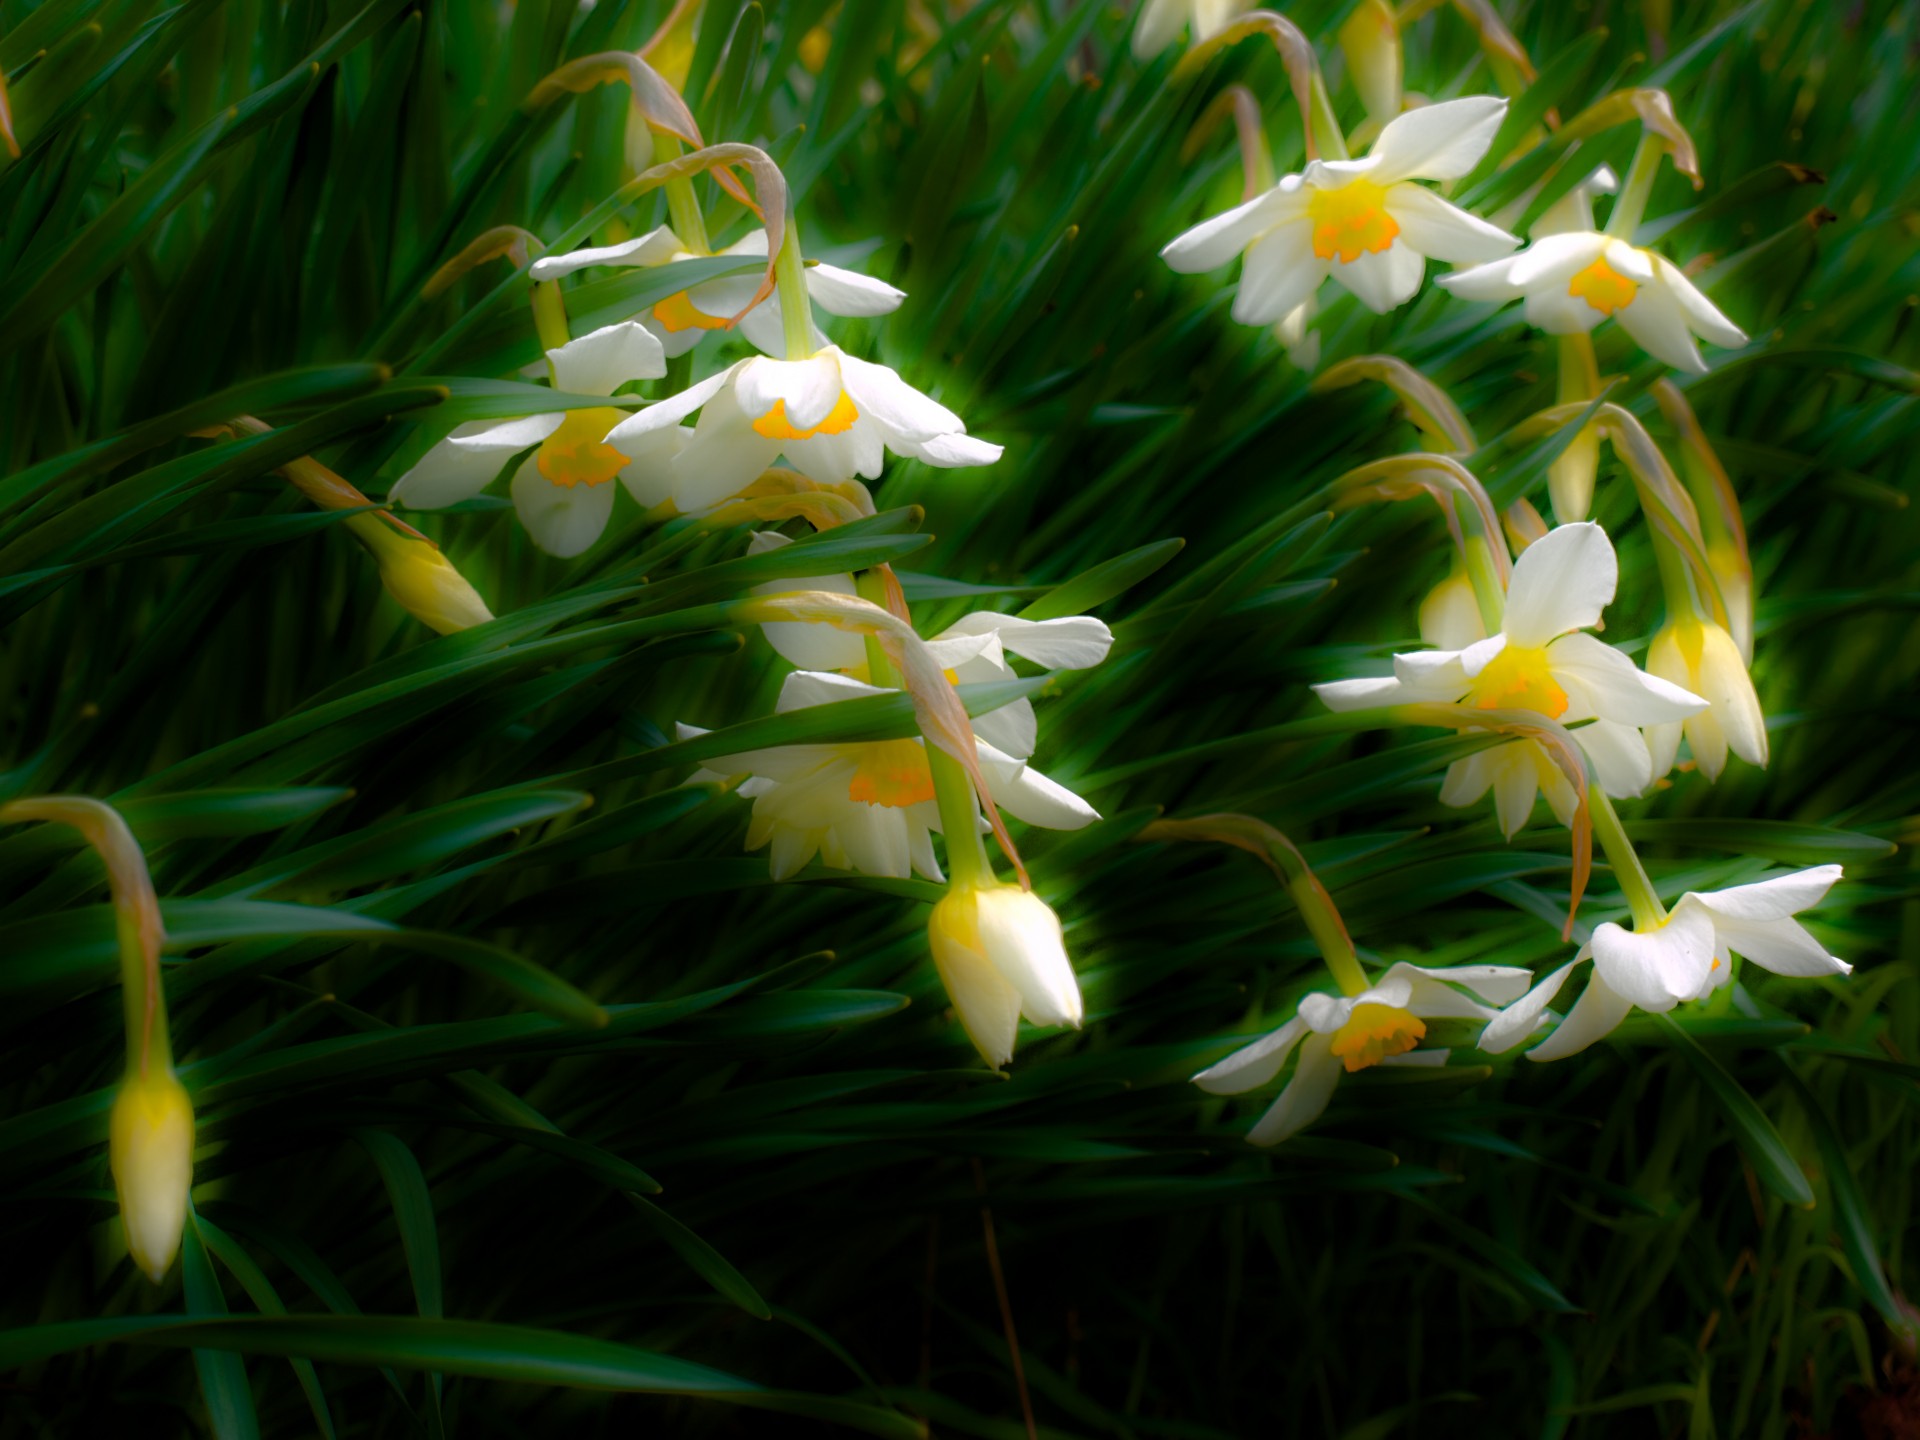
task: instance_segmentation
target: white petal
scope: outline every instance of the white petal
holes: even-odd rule
[[[1590,957],[1584,948],[1574,959],[1548,975],[1516,1001],[1508,1005],[1483,1031],[1477,1043],[1479,1049],[1490,1054],[1504,1053],[1521,1043],[1536,1030],[1549,1005],[1574,969]]]
[[[676,482],[672,462],[696,432],[690,427],[670,427],[658,429],[630,438],[620,448],[628,457],[628,462],[619,473],[619,479],[640,506],[649,509],[672,497]]]
[[[1662,257],[1655,255],[1653,259],[1653,268],[1659,282],[1669,289],[1694,332],[1713,343],[1725,347],[1739,346],[1747,342],[1747,335],[1706,298],[1683,272]]]
[[[1372,179],[1381,185],[1412,178],[1447,180],[1463,177],[1483,159],[1505,115],[1508,102],[1499,96],[1474,96],[1439,103],[1408,111],[1388,122],[1366,157],[1376,164]]]
[[[1524,968],[1490,964],[1479,964],[1434,968],[1415,966],[1406,962],[1398,962],[1388,969],[1387,978],[1404,975],[1464,987],[1487,1001],[1502,1004],[1515,1000],[1527,991],[1533,978],[1532,973]],[[1417,980],[1409,1003],[1417,1005],[1423,992]]]
[[[1218,268],[1231,260],[1269,228],[1304,213],[1305,200],[1299,176],[1288,176],[1267,192],[1191,228],[1163,247],[1159,256],[1177,273],[1198,273]]]
[[[512,453],[538,443],[559,427],[565,416],[555,413],[496,422],[476,422],[456,428],[448,437],[434,446],[392,486],[389,498],[410,508],[433,509],[452,505],[478,494],[495,478]]]
[[[1190,6],[1181,0],[1147,0],[1142,8],[1131,39],[1131,47],[1135,59],[1143,62],[1151,59],[1175,40],[1187,22]]]
[[[1309,1032],[1304,1022],[1297,1015],[1281,1027],[1193,1076],[1193,1083],[1213,1094],[1237,1094],[1263,1086],[1275,1077],[1301,1039]]]
[[[739,366],[735,366],[708,378],[677,394],[645,407],[621,422],[607,433],[606,442],[625,453],[632,453],[626,442],[636,437],[664,427],[677,426],[688,416],[701,409],[727,386]]]
[[[890,442],[895,438],[924,441],[940,436],[965,433],[966,426],[959,416],[908,384],[892,368],[841,354],[839,361],[840,378],[859,413],[880,425]],[[981,461],[963,461],[958,463],[985,463]]]
[[[1442,803],[1457,808],[1468,807],[1478,802],[1493,785],[1494,770],[1491,758],[1492,750],[1474,753],[1454,762],[1446,772],[1439,794]]]
[[[519,518],[538,547],[549,554],[565,558],[580,554],[602,535],[610,515],[617,486],[607,481],[594,485],[579,484],[569,487],[554,484],[541,472],[532,458],[520,466],[511,483],[511,492]]]
[[[1558,636],[1595,625],[1617,589],[1618,568],[1614,550],[1603,529],[1593,522],[1578,522],[1556,527],[1526,549],[1515,562],[1509,586],[1503,631],[1513,644],[1530,648],[1544,646]]]
[[[553,368],[556,389],[578,394],[610,395],[626,381],[664,376],[666,371],[665,353],[658,339],[643,326],[632,321],[603,327],[546,353]]]
[[[929,932],[938,973],[970,1039],[988,1064],[997,1068],[1010,1060],[1015,1047],[1021,1003],[1020,993],[983,954],[967,946],[945,941],[936,925]]]
[[[1803,977],[1851,973],[1852,966],[1832,955],[1808,932],[1793,919],[1785,918],[1769,921],[1715,920],[1716,935],[1724,947],[1772,972],[1788,976]]]
[[[819,622],[773,622],[762,625],[763,634],[778,654],[803,671],[832,671],[857,667],[866,662],[865,645],[859,636]],[[769,594],[813,590],[850,595],[858,594],[852,575],[832,574],[779,579],[754,586],[752,593]],[[762,554],[792,544],[790,539],[775,532],[757,532],[749,542],[748,555]]]
[[[1021,1013],[1032,1023],[1045,1026],[1079,1025],[1083,1015],[1081,995],[1066,952],[1060,922],[1050,907],[1037,896],[1010,885],[980,890],[975,915],[983,950],[1002,975],[1021,995]]]
[[[1424,274],[1424,261],[1421,255],[1397,237],[1383,252],[1364,252],[1351,262],[1333,262],[1331,270],[1332,277],[1376,314],[1384,314],[1404,303],[1417,292]]]
[[[784,678],[776,706],[776,714],[849,699],[896,692],[836,673],[802,670],[789,674]],[[816,628],[833,628],[823,625]]]
[[[1654,779],[1648,746],[1637,727],[1601,719],[1571,732],[1592,763],[1594,774],[1605,793],[1616,798],[1637,797],[1646,791]]]
[[[1497,748],[1493,753],[1493,790],[1497,817],[1505,836],[1510,840],[1530,819],[1539,788],[1539,769],[1529,748],[1531,742],[1521,741]]]
[[[1689,893],[1689,898],[1706,907],[1717,920],[1740,920],[1763,921],[1785,918],[1816,905],[1842,876],[1842,866],[1829,864],[1772,877],[1748,884],[1705,893]]]
[[[990,788],[996,803],[1002,810],[1027,824],[1054,830],[1078,830],[1098,819],[1099,815],[1086,801],[1070,790],[1036,771],[1029,765],[1021,764],[1016,775],[1002,780],[989,768]],[[978,746],[984,769],[989,745],[982,743]]]
[[[782,443],[755,432],[730,389],[722,389],[703,407],[694,435],[673,460],[676,505],[684,512],[702,508],[730,497],[758,478],[777,458]],[[629,421],[609,434],[609,442],[619,445],[616,437]],[[640,419],[651,412],[641,411]]]
[[[1704,711],[1707,701],[1671,683],[1640,671],[1626,655],[1587,633],[1577,632],[1556,639],[1547,649],[1548,669],[1554,680],[1575,700],[1600,718],[1634,726],[1668,722]]]
[[[1677,759],[1678,748],[1682,734],[1682,724],[1678,722],[1644,726],[1644,734],[1649,749],[1651,774],[1657,779],[1670,773]]]
[[[1247,250],[1230,316],[1238,323],[1257,326],[1276,323],[1310,301],[1329,272],[1331,262],[1316,255],[1312,247],[1310,223],[1303,217],[1277,225],[1260,235]]]
[[[1013,758],[1023,760],[1031,756],[1037,743],[1037,721],[1030,701],[1022,699],[994,711],[972,718],[976,737]]]
[[[1677,369],[1693,373],[1705,373],[1707,368],[1691,335],[1685,310],[1670,289],[1658,283],[1642,284],[1631,301],[1616,312],[1615,318],[1648,354]]]
[[[1630,931],[1608,921],[1595,928],[1591,942],[1597,971],[1604,976],[1610,988],[1640,1008],[1657,1013],[1698,995],[1710,976],[1714,957],[1714,926],[1709,916],[1697,907],[1677,907],[1662,926],[1645,932]]]
[[[1423,642],[1442,650],[1460,650],[1486,637],[1485,626],[1471,582],[1464,572],[1456,572],[1434,587],[1421,602],[1418,613],[1418,629]]]
[[[544,256],[534,261],[529,273],[533,281],[550,281],[589,266],[651,267],[667,263],[685,250],[684,244],[669,226],[661,226],[634,239],[608,246],[582,248],[556,255]]]
[[[970,435],[950,433],[922,441],[895,440],[890,437],[888,443],[899,453],[939,468],[958,468],[991,464],[999,460],[1004,452],[1004,447]],[[869,474],[864,468],[860,473]]]
[[[1616,1028],[1632,1008],[1633,1003],[1612,989],[1596,968],[1583,992],[1569,1013],[1545,1042],[1526,1053],[1529,1060],[1544,1062],[1565,1058],[1586,1049]]]
[[[1747,667],[1731,634],[1716,624],[1702,625],[1700,687],[1733,752],[1749,763],[1764,768],[1768,761],[1769,749],[1764,716]]]
[[[1407,703],[1428,697],[1416,693],[1396,677],[1389,676],[1317,683],[1310,687],[1330,710],[1344,712]]]
[[[1449,202],[1436,193],[1416,184],[1400,183],[1389,188],[1384,208],[1399,227],[1399,238],[1415,252],[1432,259],[1452,263],[1467,263],[1497,259],[1520,246],[1520,239]]]
[[[1299,1056],[1293,1076],[1273,1105],[1249,1132],[1248,1141],[1257,1145],[1270,1146],[1281,1142],[1313,1122],[1324,1112],[1341,1072],[1341,1063],[1332,1055],[1332,1039],[1317,1035],[1306,1039],[1299,1049]]]
[[[1437,276],[1436,283],[1459,298],[1474,301],[1504,302],[1519,298],[1525,292],[1511,279],[1513,270],[1521,257],[1497,260]]]
[[[756,421],[770,414],[777,405],[783,405],[786,421],[795,430],[806,430],[821,424],[839,401],[842,393],[841,372],[831,349],[804,361],[787,361],[758,356],[743,363],[734,387],[744,415]]]
[[[878,316],[896,310],[906,297],[905,292],[883,281],[852,271],[823,263],[807,267],[805,274],[808,291],[813,301],[830,314],[846,317]]]
[[[1101,621],[1091,616],[1075,616],[1036,621],[991,611],[970,613],[943,632],[943,637],[996,633],[1005,649],[1052,669],[1085,669],[1099,664],[1106,658],[1113,641],[1111,630]]]

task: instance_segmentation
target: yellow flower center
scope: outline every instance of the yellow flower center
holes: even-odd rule
[[[1332,1034],[1332,1053],[1341,1059],[1347,1072],[1352,1073],[1379,1063],[1382,1059],[1411,1051],[1426,1034],[1426,1023],[1404,1009],[1375,1002],[1364,1002],[1355,1006],[1347,1021]]]
[[[726,328],[728,318],[712,316],[696,308],[691,301],[689,292],[682,290],[657,303],[652,310],[654,318],[668,331],[677,333],[691,328],[710,330]]]
[[[1514,708],[1532,711],[1550,718],[1558,718],[1569,708],[1569,698],[1550,673],[1544,648],[1530,648],[1508,645],[1474,678],[1470,693],[1471,704],[1481,709]]]
[[[556,486],[571,488],[579,484],[594,486],[613,479],[630,459],[603,439],[612,427],[627,418],[627,412],[607,406],[568,411],[560,427],[541,443],[535,458],[540,473]]]
[[[1325,260],[1337,256],[1342,263],[1352,263],[1364,252],[1378,253],[1387,250],[1399,233],[1399,226],[1385,210],[1386,188],[1362,178],[1335,189],[1314,189],[1307,206],[1312,228],[1312,244],[1315,255]]]
[[[902,808],[934,798],[934,785],[924,748],[911,739],[865,743],[858,747],[857,767],[849,785],[848,794],[851,801],[896,808]]]
[[[1582,299],[1598,312],[1610,316],[1629,305],[1637,295],[1638,283],[1614,271],[1603,256],[1572,277],[1568,287],[1570,296]]]
[[[775,402],[771,410],[753,421],[752,428],[765,437],[783,440],[797,440],[823,434],[832,435],[843,433],[859,418],[859,413],[847,393],[843,389],[832,409],[819,423],[806,429],[797,429],[788,421],[783,400]]]

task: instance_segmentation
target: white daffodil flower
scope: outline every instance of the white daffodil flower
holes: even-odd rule
[[[1706,697],[1709,708],[1682,721],[1649,726],[1647,733],[1654,775],[1663,776],[1673,768],[1682,731],[1702,774],[1711,782],[1723,771],[1729,749],[1750,764],[1765,768],[1769,752],[1764,715],[1741,651],[1729,632],[1712,621],[1686,615],[1669,622],[1654,636],[1647,657],[1648,672]]]
[[[930,836],[942,828],[923,740],[916,737],[870,742],[781,746],[713,759],[696,779],[748,773],[737,792],[755,802],[745,844],[749,852],[769,845],[772,878],[788,879],[817,854],[828,867],[894,878],[943,879]],[[995,804],[1007,814],[1043,829],[1078,830],[1100,817],[1084,800],[983,737],[997,728],[986,715],[975,719],[977,755]],[[857,697],[898,693],[841,674],[799,671],[785,677],[776,714]],[[999,647],[997,634],[927,642],[941,664],[953,671]],[[678,733],[684,739],[707,732],[682,724]],[[1001,729],[1020,730],[1017,718]]]
[[[761,631],[777,653],[800,670],[825,671],[863,670],[867,662],[866,644],[860,635],[828,625],[801,621],[763,622]],[[840,573],[774,580],[753,587],[752,594],[772,594],[803,591],[820,591],[857,596],[857,587],[852,574]],[[748,556],[766,554],[794,543],[790,538],[774,531],[760,531],[749,538]]]
[[[1238,1094],[1261,1087],[1274,1078],[1297,1047],[1300,1055],[1293,1074],[1278,1098],[1247,1136],[1253,1144],[1273,1146],[1312,1123],[1326,1109],[1341,1070],[1351,1074],[1376,1064],[1445,1064],[1447,1050],[1415,1051],[1427,1032],[1426,1019],[1492,1019],[1500,1013],[1492,1007],[1520,997],[1532,975],[1516,967],[1481,965],[1428,969],[1400,962],[1363,993],[1350,997],[1314,992],[1302,998],[1295,1016],[1275,1031],[1193,1076],[1194,1082],[1213,1094]],[[1494,1004],[1479,1003],[1456,985]]]
[[[674,499],[681,510],[699,509],[737,493],[782,455],[813,480],[829,484],[880,476],[885,450],[943,468],[989,464],[999,459],[1003,448],[968,435],[960,417],[903,381],[892,368],[851,357],[830,344],[808,359],[790,361],[754,356],[630,416],[607,434],[611,446],[639,445],[646,437],[673,430],[690,414],[701,412],[691,439],[673,455]]]
[[[1395,655],[1392,677],[1326,682],[1312,687],[1329,708],[1340,711],[1418,702],[1467,703],[1482,709],[1527,709],[1570,726],[1593,720],[1574,732],[1607,794],[1641,794],[1653,780],[1652,758],[1638,727],[1681,722],[1705,709],[1708,702],[1670,681],[1641,672],[1626,655],[1584,632],[1598,623],[1617,586],[1617,559],[1603,529],[1590,521],[1558,527],[1528,547],[1514,564],[1501,633],[1454,648]],[[1510,837],[1525,822],[1541,789],[1565,824],[1578,801],[1573,789],[1539,745],[1528,739],[1494,747],[1454,763],[1440,794],[1449,805],[1471,805],[1492,789],[1503,828]],[[1450,594],[1433,606],[1434,620],[1457,642],[1471,623],[1459,595]]]
[[[1711,893],[1687,892],[1665,920],[1649,930],[1629,930],[1610,922],[1600,924],[1572,962],[1553,972],[1498,1016],[1481,1035],[1480,1048],[1493,1054],[1509,1050],[1534,1032],[1554,997],[1577,966],[1591,959],[1595,967],[1586,987],[1565,1018],[1545,1041],[1527,1052],[1529,1059],[1547,1061],[1579,1053],[1609,1033],[1635,1008],[1661,1014],[1729,982],[1735,953],[1776,974],[1803,977],[1849,973],[1852,967],[1829,952],[1791,916],[1816,904],[1842,875],[1841,866],[1829,864]]]
[[[564,410],[462,425],[429,451],[394,484],[390,498],[414,509],[444,508],[479,494],[514,453],[533,448],[512,478],[511,491],[517,513],[536,545],[551,554],[567,558],[585,551],[603,533],[612,511],[616,478],[646,507],[660,500],[671,457],[690,440],[692,431],[663,427],[616,442],[609,433],[628,416],[626,410],[610,406]],[[640,324],[627,322],[602,328],[547,352],[556,389],[575,394],[608,396],[629,380],[661,377],[667,372],[660,342]]]
[[[1251,0],[1144,0],[1130,43],[1136,59],[1145,62],[1161,52],[1177,39],[1183,29],[1189,30],[1191,43],[1199,44],[1220,33],[1237,15],[1251,7]]]
[[[1695,335],[1724,347],[1744,345],[1748,337],[1710,302],[1674,264],[1657,254],[1594,230],[1546,235],[1520,254],[1439,277],[1437,282],[1461,299],[1502,302],[1521,298],[1526,322],[1551,334],[1589,331],[1613,317],[1648,354],[1677,369],[1703,374],[1708,369],[1693,339]]]
[[[673,358],[692,349],[711,333],[725,329],[757,291],[762,277],[757,273],[706,281],[656,302],[636,319],[661,341],[665,355]],[[534,281],[551,281],[588,266],[655,268],[685,260],[707,257],[690,250],[670,227],[662,226],[634,239],[608,246],[580,249],[535,260],[530,272]],[[810,263],[805,270],[806,287],[813,303],[830,314],[843,317],[869,317],[891,313],[907,298],[905,292],[872,277],[824,263]],[[770,295],[745,315],[736,327],[757,349],[774,356],[785,355],[783,318],[778,295]],[[716,254],[725,257],[765,257],[768,249],[765,229],[754,229]],[[823,347],[829,342],[816,330],[816,343]]]
[[[1412,180],[1451,180],[1467,174],[1484,156],[1506,112],[1505,98],[1479,96],[1443,102],[1407,112],[1388,123],[1365,159],[1309,162],[1303,173],[1283,177],[1273,189],[1186,232],[1162,249],[1162,257],[1176,272],[1196,273],[1219,268],[1244,251],[1241,283],[1231,310],[1235,321],[1265,326],[1281,321],[1314,296],[1329,274],[1377,314],[1404,304],[1419,289],[1427,258],[1456,263],[1491,260],[1521,244],[1517,238],[1461,209]]]
[[[977,885],[956,884],[933,908],[929,918],[929,939],[937,970],[968,1036],[990,1067],[1001,1068],[1013,1055],[1020,1018],[1040,1026],[1080,1025],[1083,1015],[1082,1001],[1057,915],[1039,897],[1012,885],[995,882]]]

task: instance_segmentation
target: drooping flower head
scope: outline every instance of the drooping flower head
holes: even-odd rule
[[[1505,254],[1521,243],[1516,237],[1470,214],[1413,180],[1457,180],[1485,155],[1508,107],[1505,99],[1477,95],[1405,112],[1386,125],[1366,158],[1343,161],[1310,161],[1302,173],[1283,177],[1273,189],[1186,232],[1164,248],[1161,255],[1176,272],[1196,273],[1219,268],[1244,251],[1241,283],[1232,308],[1233,319],[1252,326],[1277,323],[1313,297],[1329,274],[1375,313],[1385,313],[1410,299],[1419,288],[1428,258],[1457,263],[1488,260]]]
[[[1189,32],[1190,43],[1197,45],[1220,33],[1236,15],[1251,7],[1251,0],[1144,0],[1131,40],[1132,51],[1136,59],[1145,61],[1158,54],[1177,39],[1183,29]]]
[[[687,353],[709,336],[726,330],[753,298],[760,285],[759,272],[710,280],[665,297],[634,318],[659,340],[668,358]],[[670,227],[664,225],[633,239],[608,246],[585,248],[540,258],[530,268],[535,282],[551,281],[589,266],[653,268],[702,257],[687,246]],[[870,317],[891,313],[907,298],[904,291],[871,277],[823,262],[807,265],[804,278],[811,302],[830,314],[843,317]],[[748,309],[735,328],[757,348],[770,355],[784,355],[783,313],[777,293]],[[765,229],[757,227],[716,253],[719,257],[766,258],[768,241]],[[822,347],[829,342],[816,330],[816,343]]]
[[[1003,448],[968,435],[961,417],[909,385],[891,368],[855,358],[829,344],[806,359],[749,358],[623,420],[605,436],[611,446],[633,448],[655,436],[676,433],[682,420],[698,411],[700,417],[687,442],[671,457],[675,503],[683,510],[701,508],[738,492],[781,456],[815,481],[835,485],[858,476],[878,479],[886,451],[944,468],[989,464],[1000,458]]]
[[[1638,727],[1683,721],[1705,709],[1707,702],[1672,682],[1641,672],[1626,655],[1585,632],[1598,624],[1618,585],[1617,559],[1603,529],[1591,521],[1559,526],[1528,547],[1514,563],[1500,632],[1462,647],[1397,654],[1391,677],[1328,682],[1313,687],[1325,704],[1337,711],[1420,702],[1463,703],[1477,708],[1529,710],[1569,726],[1592,720],[1574,732],[1608,793],[1640,794],[1652,780],[1652,760]],[[1449,804],[1471,804],[1492,789],[1509,836],[1523,823],[1541,787],[1564,820],[1572,813],[1574,795],[1533,742],[1521,740],[1474,754],[1451,769],[1441,796]],[[1445,610],[1455,628],[1464,622],[1464,610],[1450,604]]]
[[[1299,1061],[1276,1101],[1247,1136],[1256,1145],[1275,1145],[1314,1122],[1325,1109],[1341,1073],[1354,1073],[1377,1064],[1445,1064],[1447,1050],[1417,1050],[1431,1019],[1492,1019],[1498,1012],[1490,1005],[1512,1000],[1524,991],[1531,972],[1511,966],[1481,965],[1428,969],[1401,962],[1361,993],[1345,997],[1313,991],[1302,998],[1295,1015],[1275,1031],[1193,1076],[1194,1082],[1214,1094],[1240,1094],[1270,1083],[1297,1049]]]
[[[617,479],[643,504],[652,504],[671,456],[687,441],[688,434],[673,428],[644,431],[616,441],[610,432],[627,417],[626,409],[610,406],[571,409],[461,425],[426,454],[393,485],[392,498],[412,508],[440,509],[479,494],[514,453],[533,448],[512,478],[511,494],[521,521],[539,548],[563,558],[579,554],[601,536],[611,515]],[[609,395],[629,380],[661,377],[667,372],[660,342],[640,324],[627,322],[599,329],[547,352],[556,389],[576,395]]]
[[[1678,369],[1701,374],[1708,368],[1693,339],[1696,335],[1724,348],[1746,344],[1747,336],[1707,299],[1677,267],[1657,253],[1594,230],[1547,235],[1519,254],[1439,277],[1438,283],[1462,299],[1504,302],[1520,298],[1527,323],[1552,334],[1588,332],[1607,319],[1615,319],[1648,354]]]
[[[1572,961],[1553,972],[1489,1024],[1479,1047],[1493,1054],[1514,1048],[1535,1031],[1551,1002],[1576,967],[1591,959],[1595,968],[1574,1007],[1545,1041],[1527,1052],[1529,1059],[1548,1061],[1579,1053],[1616,1028],[1634,1008],[1661,1014],[1730,982],[1735,954],[1779,975],[1803,977],[1849,973],[1852,966],[1832,955],[1792,916],[1816,904],[1843,874],[1839,865],[1825,865],[1723,890],[1686,894],[1665,918],[1629,929],[1610,922],[1600,924]]]
[[[1709,707],[1679,722],[1667,722],[1647,727],[1654,776],[1665,776],[1673,767],[1683,732],[1700,772],[1711,782],[1724,770],[1729,749],[1749,764],[1765,768],[1769,754],[1765,719],[1747,665],[1732,635],[1717,623],[1688,612],[1675,617],[1657,632],[1648,650],[1647,671],[1706,698]]]
[[[931,909],[928,938],[938,972],[969,1037],[987,1064],[998,1069],[1012,1059],[1021,1017],[1038,1026],[1079,1026],[1084,1012],[1077,980],[1066,953],[1062,925],[1053,910],[1036,895],[1010,884],[956,884]]]

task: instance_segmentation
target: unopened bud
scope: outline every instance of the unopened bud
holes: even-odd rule
[[[495,618],[476,590],[431,542],[401,534],[380,517],[371,514],[353,517],[347,523],[376,559],[383,584],[389,595],[417,618],[441,634],[452,634]]]
[[[144,1077],[130,1073],[117,1094],[110,1116],[110,1161],[129,1252],[138,1268],[157,1284],[162,1281],[179,1249],[189,1203],[195,1121],[189,1096],[169,1067]]]
[[[1020,1016],[1039,1026],[1080,1025],[1083,1009],[1077,982],[1065,951],[1062,927],[1053,910],[1036,895],[1012,885],[993,882],[982,885],[955,883],[934,907],[929,919],[929,941],[939,973],[967,1033],[986,1062],[997,1068],[1012,1058]]]

